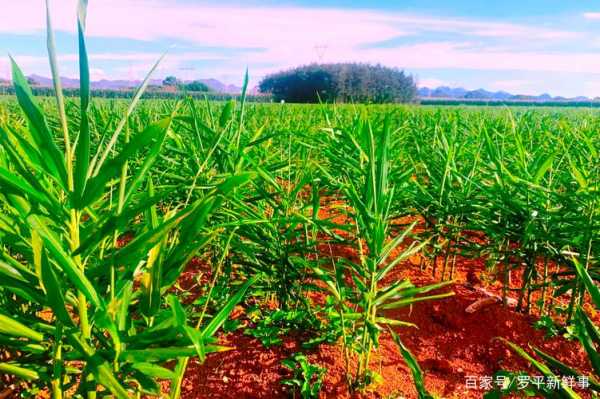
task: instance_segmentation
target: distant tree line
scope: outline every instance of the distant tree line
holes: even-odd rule
[[[149,85],[144,96],[146,98],[175,98],[183,92],[194,97],[203,97],[207,94],[210,99],[228,99],[236,97],[235,95],[217,93],[210,89],[206,84],[201,81],[197,80],[190,82],[183,82],[172,76],[168,76],[163,80],[162,85]],[[129,98],[133,96],[135,88],[129,89],[91,89],[93,97],[112,98]],[[35,95],[46,96],[54,95],[54,89],[50,87],[40,86],[32,78],[28,78],[28,82],[32,90]],[[14,94],[12,84],[8,81],[0,80],[0,94]],[[66,96],[78,96],[80,91],[76,88],[62,88]]]
[[[549,101],[509,99],[505,100],[493,100],[471,99],[442,99],[428,98],[419,100],[420,105],[445,106],[511,106],[534,107],[563,107],[586,108],[600,108],[600,101],[594,100],[589,101],[569,100],[555,100]]]
[[[259,90],[263,93],[268,93],[272,95],[274,100],[299,103],[334,102],[385,103],[404,102],[411,102],[415,100],[417,93],[416,83],[412,76],[405,74],[403,70],[376,65],[356,63],[337,63],[333,64],[312,64],[268,75],[259,83]]]
[[[136,90],[91,89],[91,93],[94,98],[117,99],[132,99]],[[193,91],[189,91],[185,94],[194,98],[204,99],[205,98],[212,101],[225,101],[238,98],[240,95],[225,93],[209,92]],[[177,99],[182,97],[183,93],[176,91],[163,91],[149,86],[142,97],[144,99]],[[32,91],[35,96],[48,97],[54,96],[55,92],[53,88],[46,87],[32,86]],[[271,97],[267,95],[248,95],[245,101],[252,102],[271,102]],[[14,86],[0,85],[0,95],[15,95]],[[79,97],[79,89],[69,88],[63,88],[64,95],[68,97]]]

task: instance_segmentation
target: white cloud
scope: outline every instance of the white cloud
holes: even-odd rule
[[[376,63],[412,70],[421,69],[463,69],[496,71],[502,70],[562,72],[583,73],[600,73],[600,53],[584,52],[563,53],[536,51],[511,51],[501,48],[490,47],[485,49],[471,47],[469,43],[445,42],[431,42],[405,45],[392,48],[377,48],[357,50],[345,47],[335,48],[335,61],[357,61]],[[308,62],[310,60],[304,54],[284,49],[270,49],[263,53],[247,54],[244,60],[249,63],[261,63],[277,60],[278,67],[287,67]]]
[[[445,82],[439,79],[433,78],[427,78],[421,79],[423,78],[418,78],[417,81],[417,86],[419,87],[434,88],[447,85]]]
[[[176,4],[172,1],[146,0],[103,0],[90,3],[87,27],[89,35],[107,37],[119,37],[142,40],[151,40],[159,38],[177,38],[208,46],[216,46],[232,48],[247,47],[260,47],[273,45],[293,47],[301,43],[309,43],[313,46],[321,43],[345,41],[353,44],[381,40],[401,35],[403,30],[386,23],[389,19],[385,14],[376,12],[292,7],[239,7],[212,5]],[[15,33],[44,30],[44,11],[37,0],[22,0],[5,6],[0,21],[0,31]],[[56,30],[75,32],[75,1],[57,0],[53,2],[53,24]],[[28,18],[14,18],[13,15],[24,15]]]
[[[146,76],[150,69],[163,54],[157,53],[92,53],[87,56],[91,62],[91,76],[92,80],[115,78],[140,79]],[[168,54],[160,64],[156,76],[164,76],[180,69],[182,64],[189,62],[202,61],[224,61],[228,59],[219,54],[206,52],[186,52],[175,54]],[[15,60],[21,69],[28,75],[35,73],[48,75],[48,56],[14,55]],[[77,54],[59,54],[58,59],[62,76],[76,77],[78,73],[76,66],[79,58]],[[120,66],[113,68],[109,74],[104,70],[93,67],[94,61],[113,61],[120,62]],[[10,66],[7,58],[0,58],[0,77],[10,77]]]
[[[416,35],[423,31],[440,32],[452,32],[481,37],[525,38],[532,40],[572,39],[580,36],[580,33],[518,24],[450,18],[441,18],[395,12],[388,12],[360,9],[349,9],[271,6],[229,6],[216,3],[188,4],[177,3],[171,0],[104,0],[90,2],[87,27],[89,36],[118,37],[143,40],[151,40],[159,38],[177,38],[208,46],[231,48],[250,47],[265,48],[282,47],[304,51],[318,45],[343,46],[353,47],[357,45],[381,41],[404,35]],[[45,25],[44,10],[40,0],[21,0],[4,6],[0,19],[0,31],[12,33],[42,31]],[[75,32],[75,0],[53,0],[51,5],[54,29]]]
[[[92,81],[96,81],[104,79],[108,79],[109,77],[106,72],[102,69],[98,68],[90,68],[90,78]]]
[[[410,45],[397,48],[392,52],[383,52],[379,50],[375,50],[366,55],[366,59],[378,59],[383,62],[398,66],[421,69],[434,68],[456,68],[482,70],[509,70],[563,72],[584,73],[598,73],[600,69],[600,53],[581,52],[577,53],[561,53],[537,51],[531,52],[514,52],[491,47],[487,50],[471,49],[458,43],[451,43],[441,42]]]
[[[233,6],[212,2],[195,2],[179,3],[174,0],[95,0],[90,2],[87,29],[90,36],[144,40],[169,39],[187,40],[197,46],[211,47],[215,50],[169,54],[156,75],[176,73],[186,66],[199,61],[216,61],[220,64],[209,71],[195,70],[194,74],[216,77],[241,78],[246,65],[255,79],[279,69],[322,60],[326,62],[355,61],[378,63],[413,70],[439,69],[543,71],[581,73],[596,73],[600,71],[600,55],[593,52],[562,52],[543,50],[559,43],[569,43],[574,40],[592,42],[590,35],[565,29],[556,29],[534,25],[420,15],[376,10],[270,6]],[[5,1],[0,18],[0,33],[44,32],[45,11],[42,0]],[[118,61],[117,66],[104,70],[113,78],[142,78],[165,49],[157,47],[152,53],[116,53],[109,50],[89,55],[92,62]],[[51,0],[53,23],[55,30],[76,32],[76,0]],[[27,74],[48,69],[45,55],[17,55],[17,60]],[[62,54],[59,59],[66,65],[60,69],[64,75],[77,74],[76,54]],[[391,48],[373,48],[372,44],[400,37],[422,41],[414,44],[404,44]],[[423,33],[433,33],[429,37],[464,37],[453,41],[434,40],[422,42]],[[585,19],[600,19],[600,13],[585,13]],[[0,58],[0,74],[7,70],[5,60]]]
[[[583,91],[578,94],[587,96],[591,98],[598,97],[600,97],[600,78],[599,80],[595,80],[585,81],[583,85]]]
[[[409,26],[414,30],[419,31],[450,32],[459,33],[476,37],[491,38],[489,37],[502,38],[526,38],[530,40],[574,39],[582,36],[582,33],[559,29],[554,29],[520,24],[467,19],[437,18],[416,15],[392,14],[392,19],[397,23]]]
[[[502,91],[506,91],[512,94],[530,94],[534,91],[536,86],[531,80],[517,79],[511,80],[502,80],[491,82],[489,86],[489,90]]]
[[[584,18],[590,20],[600,20],[600,12],[587,12],[583,14]]]

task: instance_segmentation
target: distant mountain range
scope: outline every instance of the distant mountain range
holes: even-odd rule
[[[478,100],[503,101],[510,100],[521,100],[538,101],[542,102],[547,101],[595,101],[600,100],[599,98],[592,99],[582,96],[571,98],[567,98],[558,96],[554,97],[546,93],[537,96],[533,95],[525,95],[519,94],[515,95],[504,91],[491,92],[484,89],[471,90],[467,90],[463,88],[453,88],[445,86],[441,86],[434,89],[430,88],[424,87],[418,89],[418,96],[423,99],[431,98],[442,99],[455,99]]]
[[[91,88],[99,90],[124,90],[138,87],[143,82],[139,80],[104,80],[95,81],[91,82]],[[197,79],[201,82],[205,84],[213,91],[218,93],[237,94],[241,92],[241,88],[237,86],[223,83],[218,80],[210,78],[211,79]],[[53,83],[51,78],[33,74],[27,77],[38,86],[43,87],[53,87]],[[79,80],[65,77],[61,77],[63,88],[79,88]],[[162,86],[162,80],[158,79],[150,79],[150,85],[155,86]],[[188,83],[191,81],[184,81],[184,83]]]

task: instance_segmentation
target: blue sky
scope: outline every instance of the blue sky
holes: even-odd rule
[[[165,50],[170,52],[155,75],[159,78],[170,74],[185,79],[214,77],[226,83],[240,84],[245,68],[249,68],[253,85],[268,73],[306,63],[352,61],[378,63],[404,69],[416,77],[420,86],[460,86],[470,89],[506,90],[513,93],[600,96],[600,1],[512,0],[491,2],[458,0],[349,1],[343,0],[306,1],[251,0],[247,1],[143,0],[89,0],[87,33],[92,79],[141,79]],[[0,54],[12,53],[27,74],[49,75],[45,47],[45,12],[43,0],[20,0],[6,4],[0,17]],[[63,76],[77,77],[75,0],[50,0]],[[0,79],[9,77],[7,56],[0,58]]]

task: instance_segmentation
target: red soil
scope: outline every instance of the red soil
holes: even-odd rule
[[[521,358],[506,348],[497,338],[502,337],[524,348],[532,345],[587,374],[591,369],[585,353],[579,344],[559,337],[546,339],[543,331],[533,329],[534,316],[522,314],[498,304],[487,307],[472,314],[464,312],[468,306],[484,296],[475,286],[499,294],[499,285],[485,285],[491,278],[485,274],[484,259],[464,259],[459,257],[456,267],[455,284],[445,290],[454,290],[455,296],[441,300],[417,303],[410,308],[387,312],[387,316],[416,324],[419,329],[403,328],[396,329],[403,342],[417,358],[424,372],[427,389],[435,395],[445,398],[481,398],[484,391],[467,389],[465,385],[467,376],[481,377],[491,376],[498,370],[528,370],[534,375],[540,375]],[[210,355],[203,365],[191,359],[182,387],[182,397],[195,399],[206,398],[290,398],[290,390],[281,384],[281,380],[290,376],[289,371],[281,365],[281,361],[302,350],[300,338],[293,336],[285,336],[282,345],[266,348],[257,340],[238,331],[221,337],[220,342],[235,349]],[[382,382],[374,385],[361,396],[369,398],[415,398],[416,394],[411,375],[389,334],[383,333],[380,340],[380,346],[372,358],[371,368],[382,376]],[[344,377],[344,361],[339,345],[324,345],[306,353],[311,361],[328,369],[320,396],[327,398],[344,398],[357,397],[349,394]],[[177,292],[189,295],[184,301],[189,303],[202,294],[202,288],[210,279],[210,266],[196,259],[179,279]],[[429,271],[420,271],[420,258],[416,256],[397,267],[388,277],[389,281],[408,278],[416,285],[421,286],[436,282]],[[341,257],[357,260],[357,254],[350,248],[339,245],[325,245],[320,248],[324,256]],[[126,245],[133,237],[128,234],[119,239],[118,246]],[[310,296],[316,303],[323,300],[323,294],[315,294]],[[336,223],[347,223],[346,217],[335,216]],[[329,208],[319,216],[328,217]],[[519,276],[515,273],[515,285],[519,284]],[[240,315],[242,309],[236,309],[236,314]]]
[[[426,386],[433,393],[445,398],[481,398],[483,390],[466,389],[466,376],[484,377],[493,375],[498,370],[529,370],[533,376],[541,374],[528,367],[527,363],[510,351],[496,337],[502,337],[524,348],[533,345],[584,372],[589,372],[590,367],[583,349],[577,343],[560,338],[544,339],[544,332],[533,328],[534,317],[519,313],[498,303],[472,314],[465,313],[465,308],[485,295],[473,288],[473,284],[480,285],[484,271],[484,260],[459,259],[457,263],[456,283],[451,289],[455,292],[455,296],[442,300],[418,303],[411,308],[388,312],[388,316],[417,324],[419,329],[397,328],[399,336],[417,358],[425,374]],[[237,332],[221,338],[224,343],[233,346],[234,350],[209,356],[204,364],[190,363],[183,386],[183,398],[285,398],[291,395],[280,383],[281,379],[289,377],[289,372],[279,362],[301,350],[299,340],[293,337],[285,337],[283,345],[265,349],[258,340]],[[382,383],[374,385],[363,397],[416,397],[411,375],[389,334],[385,333],[381,335],[380,346],[372,361],[372,369],[382,376]],[[321,397],[330,398],[350,398],[344,379],[344,362],[339,345],[322,345],[308,354],[310,360],[328,368]],[[397,267],[388,278],[393,279],[410,278],[415,285],[425,285],[435,282],[428,272],[420,271],[418,256]],[[353,256],[352,251],[334,247],[335,256]],[[495,291],[494,287],[486,286],[488,290]]]
[[[441,300],[417,303],[413,307],[388,312],[387,316],[416,324],[419,329],[399,328],[395,330],[404,343],[417,358],[425,374],[426,388],[435,395],[444,398],[481,398],[485,391],[466,388],[466,377],[489,377],[499,370],[527,370],[532,376],[540,374],[496,338],[502,337],[526,349],[528,345],[535,346],[588,375],[591,368],[585,352],[577,342],[557,337],[546,340],[544,331],[534,329],[535,316],[523,314],[497,304],[482,309],[472,314],[464,312],[467,307],[486,295],[474,288],[484,288],[489,292],[500,294],[500,284],[485,283],[500,277],[486,275],[484,259],[468,259],[459,257],[456,265],[455,284],[445,290],[454,290],[455,296]],[[290,377],[290,371],[281,365],[281,361],[300,351],[307,354],[310,361],[328,368],[321,393],[322,398],[340,398],[361,397],[349,394],[344,377],[344,361],[340,346],[323,344],[311,351],[301,350],[301,338],[293,336],[284,336],[282,345],[266,348],[256,339],[239,331],[221,337],[220,342],[234,350],[209,355],[204,364],[199,364],[196,359],[190,361],[182,388],[182,398],[291,398],[290,390],[281,384],[281,380]],[[411,374],[387,331],[381,335],[379,348],[372,358],[371,368],[382,377],[382,382],[371,387],[362,397],[372,398],[417,398]],[[197,260],[191,263],[178,282],[180,289],[176,291],[189,296],[182,300],[188,303],[202,294],[201,288],[210,280],[210,266]],[[415,256],[400,265],[386,278],[390,281],[409,278],[417,287],[437,282],[430,270],[420,271],[420,256]],[[321,208],[319,218],[329,218],[337,224],[349,223],[349,219],[338,212],[345,204],[331,199],[325,200],[329,205]],[[357,253],[347,246],[324,244],[319,248],[323,256],[340,257],[358,261]],[[520,271],[512,274],[511,287],[520,287]],[[311,293],[310,298],[317,303],[323,303],[323,294]],[[484,241],[476,232],[470,232],[471,240]],[[438,259],[438,279],[441,272],[442,259]],[[400,225],[406,225],[411,220],[397,220]],[[419,224],[413,232],[418,233],[424,228]],[[336,233],[347,236],[347,232],[336,229]],[[235,309],[239,317],[243,310]],[[590,394],[581,392],[585,398]]]

